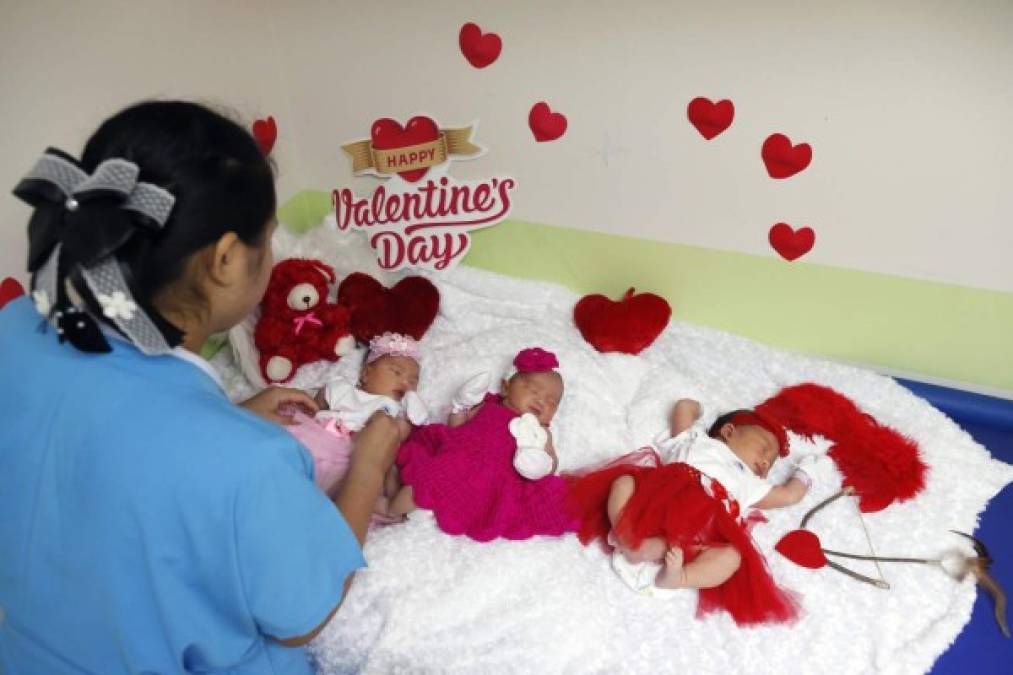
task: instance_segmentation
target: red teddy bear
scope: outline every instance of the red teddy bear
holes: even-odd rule
[[[301,365],[321,360],[335,361],[355,347],[355,339],[350,333],[350,312],[344,305],[327,303],[329,285],[337,280],[333,268],[318,260],[293,258],[279,262],[274,266],[261,306],[261,314],[255,329],[254,340],[260,355],[259,361],[261,372],[268,383],[278,383],[290,380]]]

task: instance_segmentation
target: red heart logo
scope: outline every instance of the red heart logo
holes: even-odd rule
[[[797,231],[785,223],[777,223],[769,229],[768,238],[770,244],[785,260],[792,261],[809,252],[813,247],[815,239],[815,232],[809,227],[801,227]]]
[[[667,325],[671,315],[671,306],[660,296],[648,293],[635,294],[635,289],[630,288],[618,303],[600,294],[588,295],[580,299],[574,307],[574,321],[585,340],[601,352],[618,352],[637,354],[652,343]]]
[[[788,533],[775,545],[775,549],[797,565],[813,569],[819,569],[826,565],[827,561],[821,547],[821,543],[817,535],[807,530],[799,529]]]
[[[265,156],[270,154],[274,146],[277,136],[277,127],[276,122],[273,116],[269,116],[265,119],[259,119],[255,120],[252,126],[252,132],[255,139],[262,152]]]
[[[395,149],[434,141],[439,138],[439,128],[435,121],[426,116],[415,116],[409,120],[405,127],[395,120],[388,118],[382,118],[373,122],[371,129],[371,138],[373,147],[382,150]],[[428,167],[399,173],[406,181],[416,182],[428,172]]]
[[[26,294],[22,284],[12,277],[6,277],[0,284],[0,310],[10,302],[19,297]]]
[[[556,140],[564,134],[567,128],[567,119],[563,114],[551,111],[547,103],[543,101],[535,104],[530,110],[528,124],[537,142],[542,142]]]
[[[402,279],[389,289],[368,274],[356,272],[347,276],[340,284],[338,290],[338,303],[347,306],[351,312],[350,331],[360,342],[368,342],[372,337],[387,332],[401,333],[419,339],[424,335],[435,318],[439,307],[439,292],[432,283],[423,277],[411,276]]]
[[[482,34],[480,27],[474,23],[469,22],[462,26],[459,36],[459,45],[462,53],[472,66],[476,68],[483,68],[496,61],[501,52],[502,44],[500,37],[494,33]]]
[[[715,103],[704,97],[697,97],[690,102],[687,108],[687,115],[691,123],[705,139],[710,140],[717,136],[730,126],[734,117],[734,106],[731,100],[722,100]]]
[[[812,157],[812,150],[810,144],[804,143],[793,146],[790,139],[782,134],[776,133],[771,135],[764,141],[761,152],[761,156],[770,177],[777,179],[787,178],[798,173],[803,170],[810,164]]]

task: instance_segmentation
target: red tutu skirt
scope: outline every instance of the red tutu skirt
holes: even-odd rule
[[[798,617],[799,605],[794,594],[776,585],[744,522],[728,513],[720,501],[709,495],[701,484],[699,471],[684,463],[662,464],[654,449],[644,448],[582,475],[571,476],[569,497],[581,520],[578,536],[585,545],[597,539],[605,540],[610,530],[631,548],[638,548],[645,538],[661,537],[672,547],[679,546],[688,564],[706,547],[717,545],[731,545],[741,554],[742,564],[729,579],[718,587],[699,590],[697,617],[719,610],[726,610],[738,625],[790,622]],[[622,475],[631,475],[635,481],[635,491],[624,507],[615,526],[610,523],[607,512],[608,497],[613,482]]]

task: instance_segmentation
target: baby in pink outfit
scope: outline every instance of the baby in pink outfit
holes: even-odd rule
[[[416,392],[420,372],[418,343],[411,337],[394,333],[386,333],[372,339],[358,383],[339,380],[330,383],[317,394],[317,402],[322,409],[312,417],[298,410],[292,412],[293,424],[286,427],[310,452],[314,459],[317,485],[333,499],[348,468],[354,434],[361,429],[373,415],[380,413],[396,418],[402,431],[402,437],[407,437],[413,424],[422,424],[428,419],[428,410]]]
[[[449,534],[462,534],[483,542],[500,537],[517,540],[537,535],[558,535],[576,530],[580,523],[567,506],[565,480],[553,474],[558,464],[548,427],[559,405],[564,389],[555,354],[536,347],[520,351],[513,362],[516,371],[503,380],[500,394],[487,393],[482,401],[473,407],[452,414],[448,424],[432,424],[417,428],[399,450],[397,465],[403,485],[390,503],[390,515],[395,516],[420,508],[432,510],[439,526]]]

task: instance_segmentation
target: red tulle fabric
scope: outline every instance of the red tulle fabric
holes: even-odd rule
[[[715,588],[699,590],[697,617],[719,610],[727,611],[739,626],[791,622],[799,615],[799,604],[794,594],[777,586],[744,524],[727,513],[719,502],[705,492],[699,481],[699,472],[684,463],[662,464],[654,449],[644,448],[587,473],[570,477],[570,504],[582,519],[578,537],[585,545],[596,539],[605,540],[611,528],[620,540],[635,549],[646,538],[658,536],[682,550],[687,563],[691,562],[705,546],[731,545],[742,555],[742,562],[738,570],[723,584]],[[618,522],[612,527],[607,514],[607,504],[612,482],[622,475],[631,475],[636,483],[635,491],[624,507]]]

